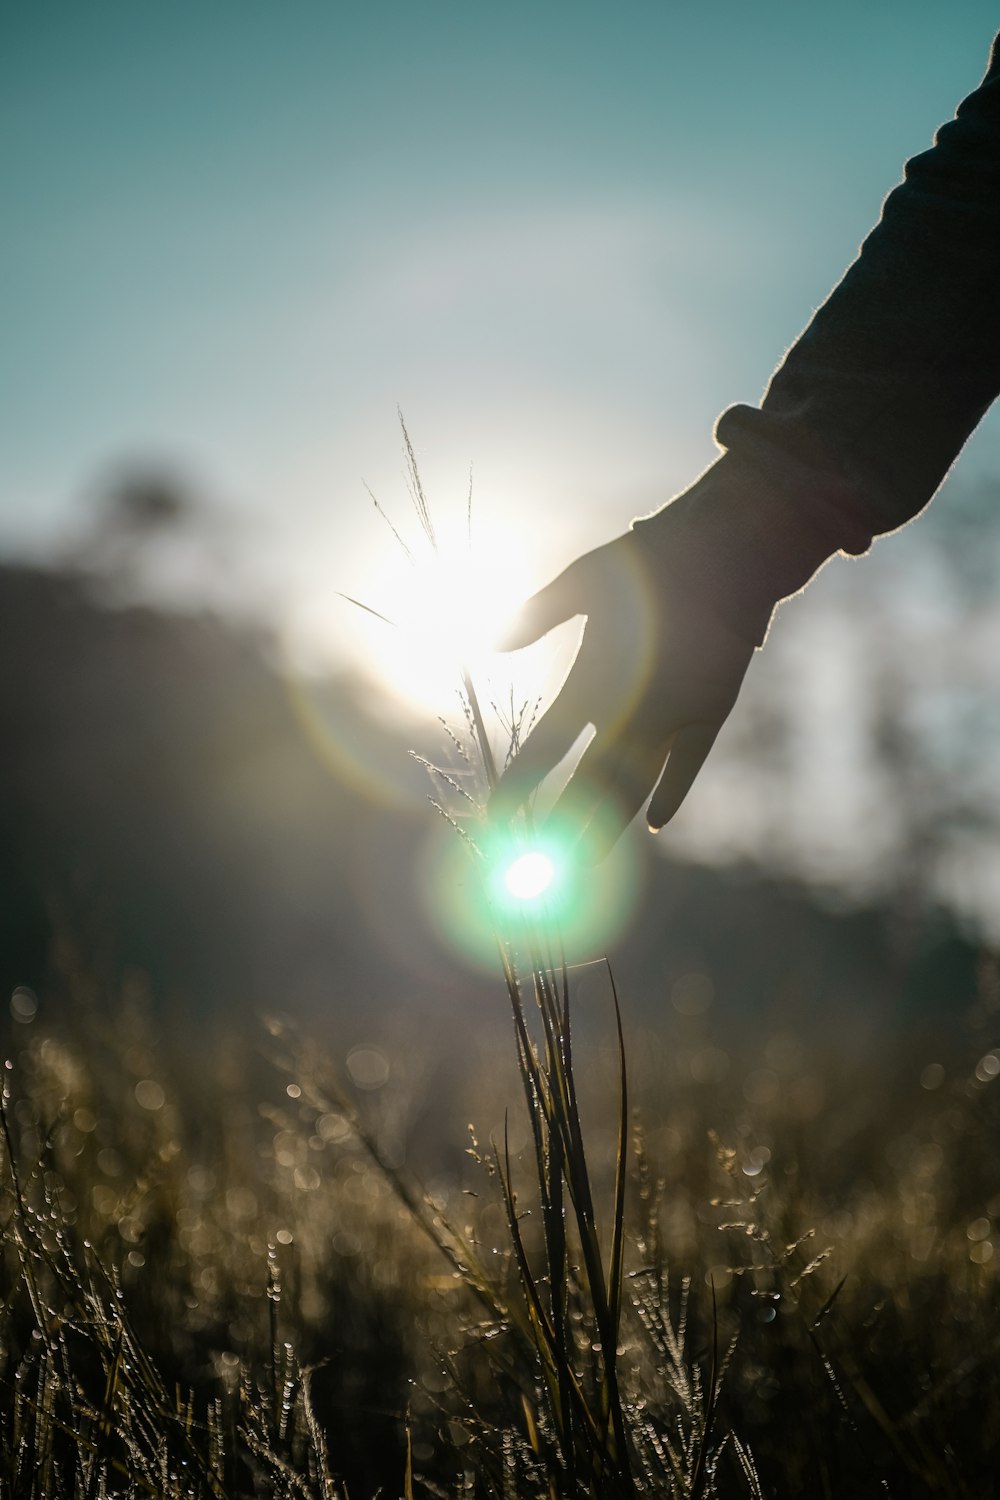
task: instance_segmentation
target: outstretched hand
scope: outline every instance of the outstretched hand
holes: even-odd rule
[[[502,644],[507,651],[522,648],[574,616],[587,616],[582,642],[563,687],[500,780],[489,806],[493,819],[509,819],[569,751],[588,725],[596,731],[550,817],[580,841],[579,857],[594,864],[603,859],[652,792],[646,817],[651,831],[657,831],[674,816],[691,787],[737,697],[754,646],[723,622],[707,601],[696,599],[659,555],[654,558],[636,532],[630,532],[578,559],[523,607],[518,623]]]

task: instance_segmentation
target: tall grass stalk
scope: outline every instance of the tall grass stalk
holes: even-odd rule
[[[501,1145],[492,1140],[492,1165],[500,1190],[523,1305],[516,1319],[498,1288],[486,1291],[486,1300],[517,1329],[532,1361],[517,1365],[525,1440],[550,1498],[585,1496],[630,1500],[640,1493],[674,1494],[696,1500],[710,1491],[719,1366],[714,1311],[711,1368],[704,1398],[700,1378],[682,1381],[688,1409],[682,1413],[681,1438],[653,1427],[650,1414],[626,1399],[620,1374],[625,1258],[625,1206],[629,1140],[628,1078],[620,1002],[610,963],[606,970],[617,1039],[618,1080],[617,1136],[612,1197],[600,1214],[592,1181],[574,1069],[570,969],[550,913],[536,917],[527,911],[513,926],[493,911],[496,945],[513,1021],[517,1064],[530,1131],[531,1156],[541,1234],[537,1247],[527,1243],[506,1118]],[[464,665],[460,673],[466,720],[488,799],[498,783],[496,760],[471,671]],[[428,545],[436,550],[436,536],[410,437],[400,414],[411,496]],[[656,1268],[656,1307],[646,1298],[647,1313],[668,1338],[670,1319],[662,1304],[662,1268]],[[484,1296],[484,1273],[466,1245],[458,1255],[475,1295]],[[517,754],[524,716],[511,715],[507,759]],[[509,830],[515,844],[532,834],[532,813],[527,810],[522,828]],[[683,1362],[682,1342],[670,1331],[677,1364]],[[476,829],[466,831],[473,849],[480,853]],[[430,765],[430,772],[453,782],[450,774]],[[454,1258],[454,1245],[442,1246]]]

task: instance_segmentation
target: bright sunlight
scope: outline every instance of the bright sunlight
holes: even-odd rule
[[[405,707],[424,713],[452,712],[463,668],[487,671],[497,643],[528,591],[523,582],[523,568],[508,537],[494,534],[470,552],[467,543],[441,543],[436,552],[422,542],[421,551],[408,554],[401,548],[386,548],[380,571],[356,598],[366,608],[362,619],[364,659],[381,686]],[[518,657],[505,658],[504,672],[518,701]]]
[[[529,851],[515,859],[506,870],[504,879],[507,890],[516,900],[524,902],[535,900],[551,886],[555,876],[555,867],[552,861],[545,853],[538,851]]]

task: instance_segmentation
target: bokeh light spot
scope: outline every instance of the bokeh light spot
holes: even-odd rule
[[[389,1061],[381,1050],[373,1046],[361,1045],[352,1048],[347,1057],[347,1068],[353,1082],[358,1088],[366,1090],[376,1090],[382,1087],[388,1079],[390,1071]]]
[[[18,986],[14,989],[10,1002],[10,1009],[13,1019],[24,1024],[28,1024],[34,1020],[38,1009],[38,1002],[36,997],[30,989],[24,986]]]
[[[159,1111],[166,1103],[166,1095],[160,1084],[155,1080],[147,1078],[139,1081],[135,1086],[134,1093],[137,1102],[144,1109],[151,1112]]]

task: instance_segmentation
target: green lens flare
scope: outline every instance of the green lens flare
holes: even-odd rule
[[[514,899],[524,902],[535,900],[551,887],[556,877],[556,868],[549,856],[543,852],[533,850],[520,855],[507,867],[504,877],[505,888]]]
[[[637,906],[641,865],[635,840],[624,840],[597,868],[581,865],[573,837],[562,836],[550,827],[542,830],[512,829],[476,829],[477,855],[446,826],[431,834],[419,883],[429,917],[450,946],[487,972],[495,973],[497,936],[519,945],[529,930],[537,941],[549,942],[572,963],[599,957],[621,936]]]

